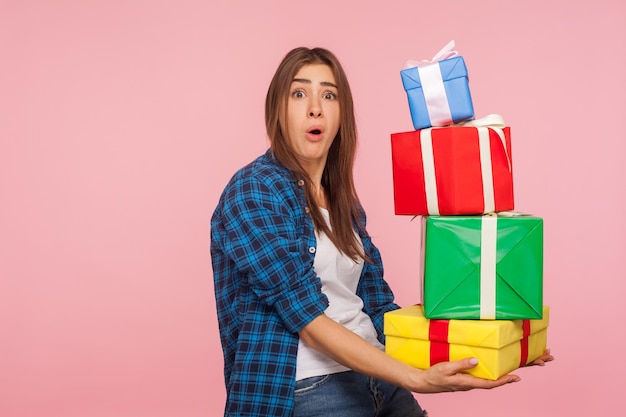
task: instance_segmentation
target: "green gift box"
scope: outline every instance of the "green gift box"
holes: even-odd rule
[[[528,319],[541,319],[543,302],[543,218],[527,215],[492,214],[483,216],[422,216],[421,268],[423,305],[425,317],[431,319],[500,319],[505,320]]]

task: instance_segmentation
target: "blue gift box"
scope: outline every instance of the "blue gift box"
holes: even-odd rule
[[[400,71],[404,88],[407,93],[410,111],[414,128],[418,130],[436,126],[444,126],[474,119],[474,111],[469,86],[467,69],[464,60],[460,55],[451,58],[432,63],[425,66],[408,68]],[[439,72],[432,77],[433,71],[438,68]],[[429,77],[424,77],[425,73]]]

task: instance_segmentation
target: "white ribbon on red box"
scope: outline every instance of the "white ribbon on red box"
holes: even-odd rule
[[[507,148],[505,135],[502,129],[506,126],[501,115],[491,114],[480,119],[458,124],[453,126],[468,127],[476,127],[478,132],[480,160],[484,201],[484,208],[483,212],[487,213],[495,211],[495,205],[491,153],[489,135],[489,128],[497,133],[502,143],[508,162],[509,172],[512,168],[511,161]],[[434,215],[439,215],[438,198],[432,142],[432,128],[420,130],[420,142],[423,165],[427,208],[429,214]]]
[[[497,133],[502,143],[504,151],[506,155],[508,163],[509,171],[510,172],[512,168],[511,159],[508,153],[508,149],[506,145],[506,139],[503,130],[506,126],[506,125],[502,116],[498,114],[490,114],[486,116],[479,119],[462,122],[455,124],[455,126],[470,127],[477,127],[480,133],[481,128],[488,133],[486,128],[490,128],[496,133]]]

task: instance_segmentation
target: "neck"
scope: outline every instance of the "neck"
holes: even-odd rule
[[[314,186],[318,188],[321,187],[321,179],[325,168],[326,160],[325,158],[322,160],[300,160],[301,165],[308,175]]]
[[[325,191],[322,185],[317,183],[314,183],[312,190],[313,191],[313,195],[318,206],[322,208],[328,208],[327,205],[326,196]]]
[[[321,182],[322,177],[325,166],[326,159],[322,160],[299,160],[302,167],[306,172],[311,182],[310,187],[314,199],[318,206],[323,208],[327,208],[326,194]]]

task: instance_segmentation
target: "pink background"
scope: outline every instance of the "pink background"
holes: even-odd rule
[[[547,367],[520,369],[523,382],[492,391],[417,396],[433,416],[483,415],[494,416],[616,415],[623,408],[624,360],[624,264],[626,228],[624,194],[624,115],[626,111],[626,2],[615,0],[577,1],[387,1],[376,3],[357,1],[154,1],[0,0],[0,415],[4,417],[219,416],[224,402],[221,349],[219,344],[209,253],[209,220],[222,188],[235,170],[266,149],[262,104],[270,78],[283,55],[294,46],[325,46],[339,55],[352,82],[361,142],[356,173],[358,190],[368,212],[370,230],[386,261],[386,274],[402,306],[417,302],[419,223],[394,215],[389,134],[413,129],[398,72],[406,59],[428,59],[452,38],[467,62],[476,115],[500,113],[512,128],[516,209],[543,216],[545,223],[545,302],[553,308],[548,342],[558,359]]]

